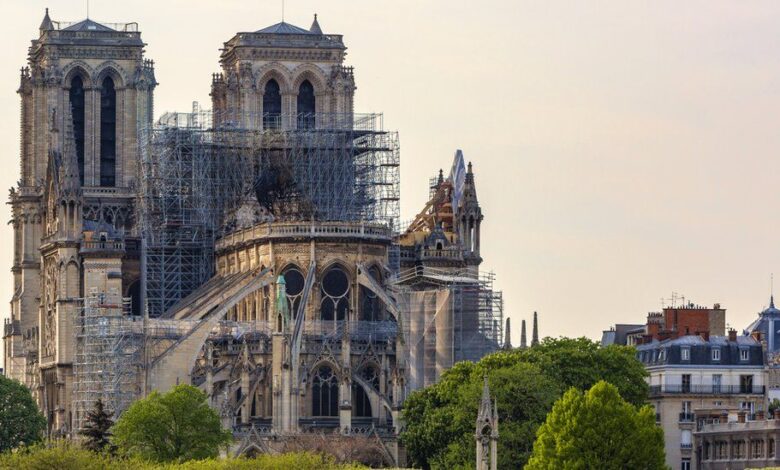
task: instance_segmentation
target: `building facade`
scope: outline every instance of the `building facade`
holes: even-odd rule
[[[780,466],[777,444],[780,437],[780,409],[771,417],[765,420],[763,412],[759,413],[755,420],[748,420],[746,411],[739,412],[736,420],[729,421],[725,416],[720,420],[710,420],[698,427],[695,433],[695,444],[697,460],[696,470],[739,470],[751,468],[767,468]]]
[[[729,336],[711,336],[706,340],[700,336],[687,336],[661,341],[656,340],[637,346],[637,357],[645,366],[649,374],[650,402],[656,409],[656,420],[664,431],[666,462],[672,468],[691,469],[697,466],[693,435],[699,425],[714,420],[736,420],[738,413],[743,412],[752,418],[766,409],[766,389],[767,377],[761,344],[750,336],[737,336],[735,331],[731,330]]]
[[[225,44],[220,60],[222,71],[212,77],[212,112],[200,110],[184,117],[172,112],[153,125],[154,72],[136,24],[68,23],[53,21],[47,11],[21,76],[22,118],[21,179],[11,193],[15,239],[14,294],[3,337],[7,374],[29,386],[47,417],[50,436],[73,436],[98,397],[119,414],[137,397],[184,382],[200,387],[241,441],[236,452],[271,452],[287,437],[315,433],[369,437],[380,442],[388,464],[399,461],[397,438],[400,405],[410,390],[432,383],[457,360],[474,360],[501,347],[503,321],[501,295],[480,272],[480,228],[483,218],[477,197],[474,171],[459,151],[448,177],[442,172],[431,188],[431,201],[407,229],[398,225],[398,135],[383,129],[381,116],[354,113],[355,72],[344,64],[346,49],[341,35],[324,34],[316,17],[308,30],[284,22],[253,32],[238,33]]]
[[[136,24],[102,25],[89,20],[71,24],[53,22],[47,13],[29,50],[28,66],[22,69],[20,84],[22,130],[19,185],[11,190],[12,223],[14,231],[13,294],[10,319],[4,330],[7,375],[30,386],[49,422],[49,433],[66,432],[72,417],[71,399],[75,334],[73,320],[79,313],[79,298],[92,287],[103,289],[109,284],[126,296],[136,295],[140,276],[138,253],[130,250],[106,260],[99,241],[102,233],[110,230],[124,232],[128,245],[138,240],[134,212],[140,158],[138,133],[141,127],[152,123],[153,91],[156,85],[152,63],[144,58],[142,40]]]

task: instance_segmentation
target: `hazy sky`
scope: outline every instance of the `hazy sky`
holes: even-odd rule
[[[779,171],[780,167],[780,1],[545,1],[287,0],[285,21],[308,28],[316,11],[324,32],[343,34],[357,81],[356,111],[385,113],[385,127],[400,130],[402,163],[402,219],[410,218],[426,202],[428,178],[450,163],[457,147],[473,162],[478,193],[485,217],[482,236],[483,268],[495,271],[517,344],[521,319],[540,311],[540,334],[600,337],[601,330],[616,322],[640,322],[675,291],[700,304],[721,303],[727,310],[727,323],[741,329],[768,303],[770,272],[780,273]],[[189,110],[193,99],[208,104],[211,73],[218,71],[218,48],[237,31],[253,31],[280,21],[282,0],[136,0],[123,2],[91,0],[91,18],[108,22],[138,21],[160,84],[155,95],[156,115],[168,110]],[[54,20],[80,20],[86,16],[86,0],[1,0],[0,105],[6,119],[0,128],[3,168],[0,187],[10,188],[18,178],[19,118],[18,69],[25,64],[27,48],[48,6]],[[3,224],[0,241],[0,298],[11,299],[12,230]],[[3,205],[2,215],[9,220],[9,208]]]

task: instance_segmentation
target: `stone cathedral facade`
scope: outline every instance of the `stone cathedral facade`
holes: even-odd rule
[[[367,196],[361,178],[371,152],[397,153],[397,142],[368,126],[356,129],[353,99],[356,87],[352,68],[344,65],[346,48],[340,35],[324,34],[316,18],[308,30],[283,22],[255,32],[239,33],[225,43],[220,60],[222,71],[212,77],[212,127],[153,123],[153,95],[157,82],[136,24],[64,23],[53,21],[47,11],[21,74],[21,176],[10,196],[15,234],[11,314],[3,333],[7,375],[28,385],[46,416],[51,436],[74,436],[86,408],[98,397],[119,414],[131,399],[184,382],[200,387],[238,438],[236,453],[279,451],[280,438],[313,433],[374,436],[390,463],[397,463],[401,404],[410,390],[430,384],[457,360],[474,360],[500,347],[502,320],[499,297],[479,277],[482,214],[471,164],[458,152],[450,176],[432,179],[429,202],[405,230],[366,216],[365,207],[396,203],[399,196],[377,190]],[[203,225],[190,226],[181,201],[194,199],[188,180],[149,191],[149,183],[162,168],[185,160],[194,168],[197,152],[214,152],[223,162],[235,151],[257,157],[245,168],[219,168],[207,158],[210,177],[223,170],[237,185],[252,183],[236,199],[225,196],[232,187],[217,188],[227,202],[219,206],[213,239],[203,238]],[[187,241],[200,240],[199,253],[209,253],[207,278],[196,277],[180,247]],[[398,162],[384,156],[375,166],[380,175],[397,169]],[[193,278],[171,290],[166,279],[187,274]],[[178,261],[178,272],[165,271],[160,259]],[[162,310],[150,315],[152,302],[165,296]]]
[[[152,62],[144,59],[142,37],[132,23],[119,30],[87,20],[61,28],[51,20],[47,12],[36,39],[31,42],[28,65],[21,70],[19,93],[21,97],[21,172],[18,184],[10,193],[15,239],[13,265],[14,293],[11,302],[11,320],[5,329],[5,352],[7,376],[23,381],[33,390],[49,421],[50,432],[69,429],[74,347],[73,324],[83,293],[93,287],[104,290],[110,283],[126,295],[133,295],[140,277],[138,255],[128,251],[125,256],[103,259],[99,240],[109,233],[123,232],[129,241],[138,236],[134,208],[139,170],[139,129],[152,123],[153,93],[156,84]]]

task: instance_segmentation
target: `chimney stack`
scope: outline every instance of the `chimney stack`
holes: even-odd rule
[[[728,337],[729,341],[734,342],[737,340],[737,332],[736,330],[732,328],[733,329],[729,329],[728,333]]]

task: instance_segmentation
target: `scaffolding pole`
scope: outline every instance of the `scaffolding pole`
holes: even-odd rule
[[[83,299],[81,311],[76,320],[76,347],[74,365],[74,376],[73,399],[75,416],[74,429],[79,430],[83,428],[86,413],[94,409],[96,401],[102,400],[107,412],[112,413],[116,417],[130,405],[140,395],[139,378],[143,340],[143,327],[141,319],[130,315],[130,298],[123,298],[116,292],[103,293],[93,290],[87,298]]]
[[[383,223],[392,228],[397,228],[400,211],[399,145],[397,133],[384,130],[382,114],[316,114],[288,122],[277,122],[278,116],[252,115],[234,119],[228,113],[206,119],[202,116],[168,118],[142,133],[142,173],[139,210],[142,230],[145,305],[151,317],[158,317],[176,302],[207,281],[214,273],[214,245],[217,238],[241,224],[247,218],[268,217],[271,212],[278,219],[287,217],[326,221],[359,221]],[[281,171],[291,174],[295,198],[278,197],[271,211],[264,212],[254,195],[257,181]],[[391,250],[390,265],[397,270],[399,257],[396,250]],[[216,127],[203,128],[203,121],[217,123]]]

